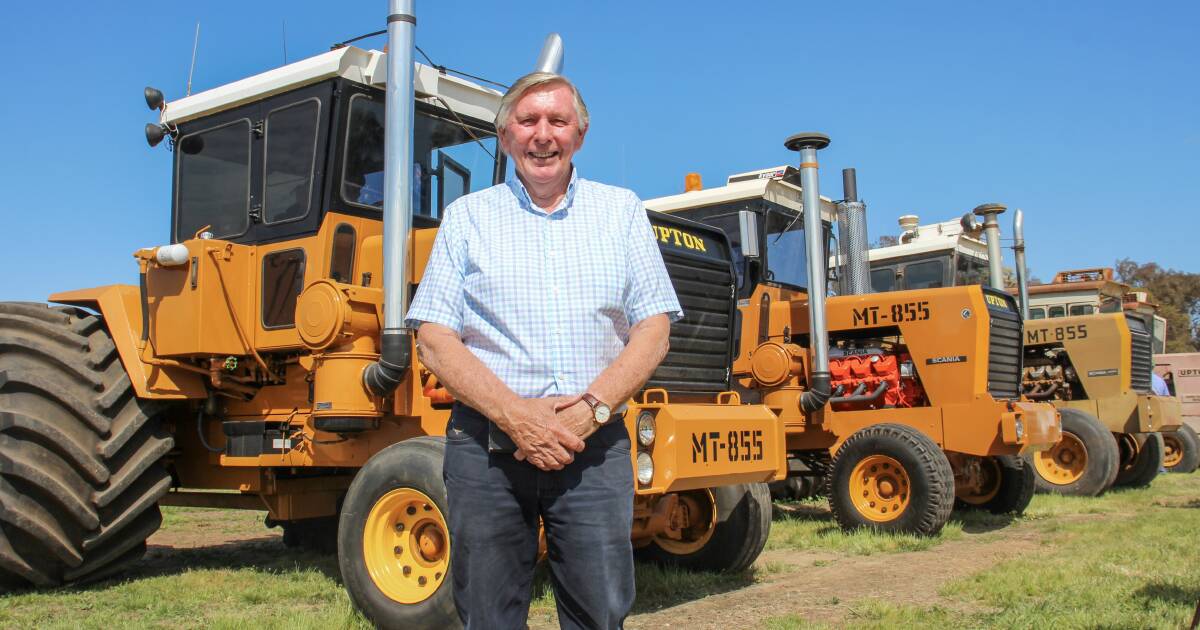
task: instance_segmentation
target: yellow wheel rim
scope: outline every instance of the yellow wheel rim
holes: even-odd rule
[[[449,536],[445,518],[435,504],[426,494],[411,488],[399,488],[390,491],[378,500],[367,517],[363,536],[363,551],[367,570],[375,585],[389,598],[402,604],[414,604],[426,600],[436,592],[445,578],[449,565]]]
[[[1164,453],[1163,466],[1166,468],[1172,468],[1178,465],[1182,461],[1184,454],[1183,443],[1173,434],[1165,433],[1162,435],[1164,447]]]
[[[994,498],[998,493],[1002,480],[1002,472],[998,462],[992,457],[983,457],[980,466],[981,479],[976,483],[968,485],[956,494],[957,498],[970,505],[981,505]]]
[[[1088,461],[1088,454],[1086,446],[1076,435],[1064,431],[1058,444],[1047,450],[1040,452],[1034,457],[1035,469],[1042,478],[1049,483],[1057,485],[1067,485],[1073,483],[1082,477],[1087,467]]]
[[[849,486],[850,496],[858,512],[873,522],[889,522],[899,517],[906,509],[910,500],[910,479],[904,467],[895,459],[882,455],[872,455],[865,458],[856,465],[851,474]]]
[[[686,521],[686,526],[682,528],[683,537],[677,540],[660,534],[653,539],[662,550],[674,555],[686,555],[699,551],[711,539],[717,523],[717,514],[715,499],[710,490],[704,489],[679,494],[677,507],[670,516],[671,520],[681,519]]]

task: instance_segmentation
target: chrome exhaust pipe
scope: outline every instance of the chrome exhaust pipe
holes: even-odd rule
[[[828,259],[825,252],[824,233],[820,208],[817,151],[828,146],[830,141],[827,135],[814,132],[804,132],[789,137],[785,142],[786,149],[800,152],[800,163],[803,213],[807,261],[810,338],[813,360],[809,373],[809,389],[801,396],[800,407],[804,412],[810,413],[823,408],[831,396],[831,383],[828,354],[828,339],[825,306]]]
[[[1023,236],[1023,211],[1018,208],[1014,213],[1013,231],[1014,241],[1014,253],[1018,291],[1019,306],[1023,320],[1029,320],[1028,293],[1028,278],[1025,255],[1025,244]]]
[[[564,61],[564,48],[561,36],[557,33],[550,33],[547,37],[545,41],[536,63],[534,72],[545,72],[561,75]]]
[[[993,288],[1003,291],[1005,287],[1003,278],[1002,253],[1000,241],[1000,231],[997,217],[1008,209],[1005,205],[996,203],[978,205],[972,212],[984,219],[984,232],[987,237],[987,247],[989,260],[990,284]]]
[[[379,361],[368,366],[363,374],[364,384],[377,396],[388,396],[404,378],[411,366],[412,331],[404,327],[404,317],[408,308],[408,243],[412,219],[413,130],[414,126],[414,48],[416,20],[414,0],[390,0],[387,21],[388,42],[385,117],[385,157],[384,174],[383,249],[384,326],[381,336]]]
[[[837,206],[840,257],[843,267],[839,276],[841,280],[840,295],[858,295],[871,293],[868,253],[869,243],[867,229],[865,204],[858,199],[855,168],[847,168],[842,171],[844,198]]]

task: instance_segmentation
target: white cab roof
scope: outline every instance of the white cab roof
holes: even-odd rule
[[[361,84],[382,87],[386,86],[386,54],[379,51],[345,47],[325,53],[167,103],[161,122],[177,124],[232,108],[256,100],[335,77],[341,77]],[[444,74],[430,67],[415,62],[414,85],[417,99],[441,106],[442,99],[458,114],[490,122],[494,120],[502,93],[461,78]]]
[[[987,250],[984,241],[964,232],[959,220],[943,222],[918,226],[914,231],[900,235],[901,242],[896,245],[870,249],[868,253],[869,261],[882,261],[940,251],[956,251],[987,261]]]
[[[729,202],[761,198],[798,212],[802,211],[803,206],[800,187],[784,181],[780,178],[764,177],[763,178],[740,181],[713,188],[645,200],[645,206],[650,210],[667,213]],[[828,222],[836,221],[836,207],[831,199],[821,196],[822,219]]]

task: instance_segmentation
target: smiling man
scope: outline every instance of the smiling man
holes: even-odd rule
[[[504,184],[460,198],[448,207],[421,283],[405,320],[417,328],[419,357],[457,399],[447,430],[444,475],[448,495],[453,583],[458,614],[468,628],[525,628],[540,520],[544,525],[560,623],[564,628],[620,628],[634,600],[631,532],[633,488],[630,439],[622,417],[623,403],[640,389],[666,354],[671,320],[683,317],[642,203],[631,191],[581,179],[571,160],[584,141],[590,119],[577,89],[562,76],[538,72],[519,79],[502,99],[496,122],[501,146],[514,164],[515,175]]]

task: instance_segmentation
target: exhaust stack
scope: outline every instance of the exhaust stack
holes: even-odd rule
[[[408,308],[408,242],[412,217],[413,130],[414,126],[414,82],[415,0],[390,0],[387,21],[388,42],[385,117],[385,145],[383,239],[384,326],[380,342],[380,360],[366,368],[363,373],[364,383],[374,395],[385,396],[395,390],[411,366],[412,332],[404,326],[403,318]]]
[[[855,168],[847,168],[842,170],[844,200],[838,204],[838,216],[839,246],[843,268],[840,275],[841,281],[840,294],[845,295],[857,295],[871,293],[868,253],[869,242],[867,232],[865,204],[858,199]]]
[[[803,132],[789,137],[785,142],[786,149],[800,152],[801,185],[807,261],[810,337],[813,356],[809,377],[809,389],[801,396],[800,405],[803,412],[810,413],[823,408],[831,396],[831,383],[828,354],[828,339],[825,314],[826,280],[828,259],[825,253],[824,234],[820,209],[817,151],[828,146],[830,142],[828,136],[815,132]]]
[[[1028,279],[1025,255],[1025,244],[1023,236],[1023,211],[1018,208],[1014,213],[1013,231],[1014,239],[1014,252],[1018,290],[1019,305],[1023,320],[1029,320],[1028,291]]]
[[[550,33],[547,37],[545,41],[536,63],[535,72],[546,72],[554,74],[561,74],[564,61],[564,48],[561,36],[557,33]]]
[[[998,220],[998,216],[1007,210],[1007,206],[997,203],[978,205],[972,212],[984,219],[983,227],[984,233],[987,237],[987,243],[990,277],[990,284],[994,289],[1005,290],[1002,267],[1002,253],[1000,241],[1000,232]]]

